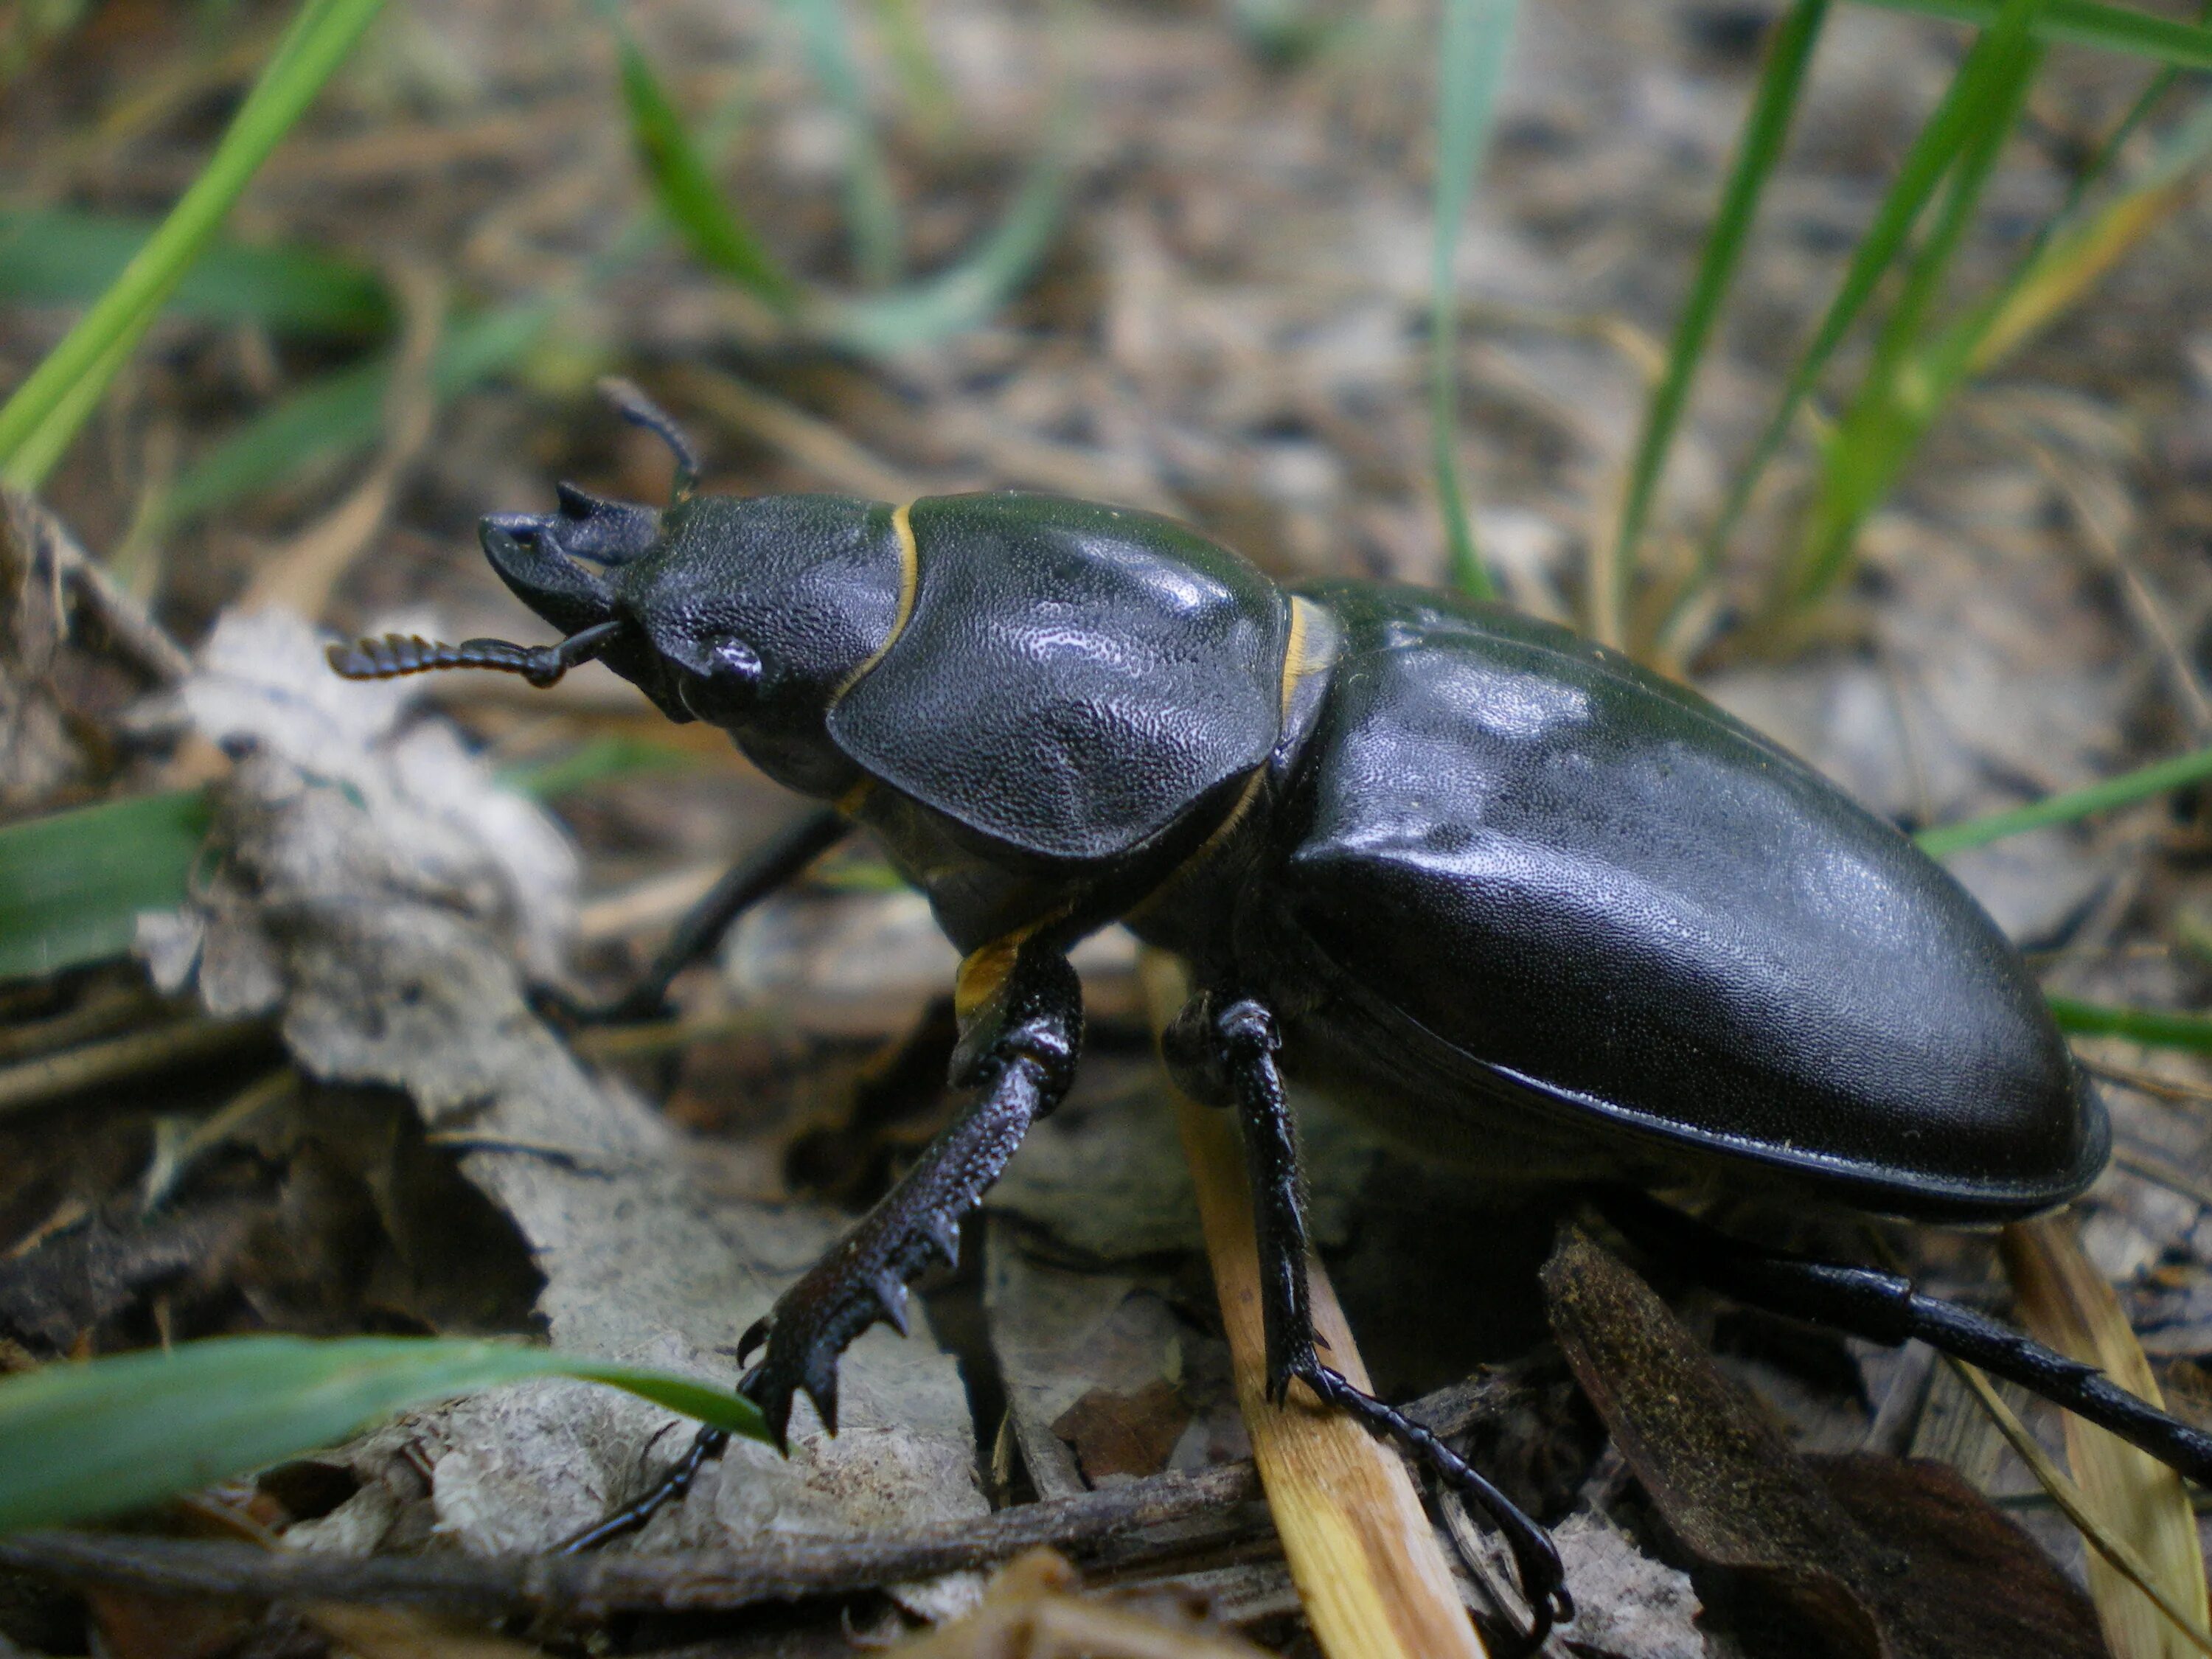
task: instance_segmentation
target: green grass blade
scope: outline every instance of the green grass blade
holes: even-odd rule
[[[404,1338],[313,1339],[261,1335],[221,1339],[78,1363],[58,1363],[0,1382],[0,1532],[63,1525],[127,1510],[327,1444],[403,1408],[523,1379],[559,1375],[616,1386],[742,1436],[766,1439],[757,1409],[740,1396],[686,1376],[500,1341]]]
[[[136,916],[144,909],[174,910],[186,898],[188,878],[209,829],[211,811],[203,792],[187,789],[104,803],[0,826],[0,981],[52,975],[83,963],[128,954],[135,935]]]
[[[1784,395],[1736,479],[1698,554],[1700,570],[1715,570],[1765,471],[1787,438],[1808,396],[1887,270],[1905,248],[1909,235],[1954,161],[1978,127],[1990,75],[2002,62],[1993,32],[1978,39],[1912,145],[1856,251],[1821,324],[1793,372]]]
[[[615,36],[619,56],[621,82],[635,143],[659,204],[696,256],[706,265],[727,276],[775,310],[788,312],[799,300],[799,286],[775,259],[763,240],[727,202],[651,63],[625,27],[612,3],[599,7]]]
[[[845,130],[845,210],[854,265],[862,284],[881,288],[897,280],[903,259],[899,215],[887,166],[869,112],[865,85],[852,52],[850,20],[840,0],[781,0],[784,11],[797,23],[813,76],[839,112]]]
[[[1492,598],[1495,591],[1474,542],[1469,508],[1458,462],[1458,293],[1454,270],[1461,229],[1488,134],[1516,19],[1518,0],[1444,0],[1441,29],[1433,216],[1430,363],[1433,469],[1453,582],[1463,591],[1478,598]]]
[[[871,356],[890,356],[977,325],[991,317],[1034,271],[1059,230],[1073,180],[1073,92],[1072,81],[1046,139],[1001,220],[958,262],[936,275],[887,294],[822,302],[805,321],[810,331],[846,349]]]
[[[1974,122],[1929,236],[1908,264],[1903,289],[1883,325],[1867,377],[1826,447],[1821,486],[1796,557],[1780,583],[1783,604],[1802,609],[1826,596],[1849,569],[1859,526],[1889,489],[1966,369],[1964,358],[1915,365],[1914,354],[1927,331],[1929,317],[2025,99],[2043,52],[2027,29],[2039,0],[2012,0],[1987,39],[1992,49],[1973,100]]]
[[[106,394],[106,388],[133,351],[138,337],[135,332],[118,337],[94,362],[89,371],[66,389],[45,421],[31,433],[0,472],[0,483],[20,479],[42,480],[59,461]]]
[[[1808,66],[1828,9],[1828,0],[1797,0],[1776,29],[1691,292],[1678,320],[1664,374],[1651,394],[1621,511],[1610,567],[1602,574],[1611,589],[1613,616],[1625,616],[1636,553],[1698,368],[1711,337],[1720,304],[1740,263],[1761,195],[1782,153]]]
[[[2091,1004],[2061,996],[2046,995],[2045,1001],[2060,1029],[2070,1035],[2124,1037],[2152,1046],[2172,1048],[2202,1053],[2212,1053],[2212,1017]]]
[[[221,443],[181,474],[160,507],[159,526],[168,529],[203,516],[258,490],[270,488],[313,460],[362,451],[374,443],[382,428],[389,365],[378,362],[335,373],[279,402]],[[441,401],[456,397],[518,362],[539,340],[556,313],[551,301],[533,300],[462,319],[448,330],[434,362],[431,378],[434,392]]]
[[[307,0],[254,88],[242,104],[215,152],[177,205],[111,287],[0,409],[0,477],[21,488],[36,488],[76,428],[58,434],[40,430],[65,414],[80,425],[97,400],[85,398],[81,382],[96,375],[100,386],[121,363],[267,156],[303,113],[381,9],[382,0]],[[34,465],[24,465],[21,453],[35,434],[41,438]]]
[[[1923,830],[1914,839],[1924,852],[1939,858],[2033,830],[2075,822],[2090,816],[2133,804],[2212,777],[2212,749],[2204,749],[2153,763],[2081,788],[2057,794],[2027,805],[1961,823]]]
[[[354,263],[298,247],[248,246],[217,235],[179,279],[169,297],[167,312],[220,324],[256,323],[285,334],[352,337],[383,334],[393,323],[391,300],[375,271]],[[150,222],[68,209],[0,210],[0,296],[26,305],[81,305],[94,301],[118,277],[155,228]]]
[[[2212,69],[2212,28],[2156,16],[2136,9],[2084,0],[2050,0],[2034,23],[2035,36],[2043,42],[2077,44],[2148,58],[2181,69]],[[1863,0],[1867,3],[1985,27],[1992,24],[2001,11],[2001,0]]]

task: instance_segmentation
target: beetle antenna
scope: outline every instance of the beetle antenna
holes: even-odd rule
[[[678,422],[627,378],[611,376],[601,379],[597,388],[623,418],[658,436],[670,449],[676,463],[670,505],[678,505],[691,497],[699,478],[700,467],[696,451]]]
[[[327,648],[326,658],[334,672],[349,679],[380,679],[446,669],[483,668],[520,674],[535,688],[550,687],[571,668],[597,658],[620,629],[622,623],[611,620],[588,628],[551,646],[531,647],[497,639],[471,639],[458,645],[428,641],[418,635],[386,635],[380,640],[363,639],[350,646],[334,644]]]

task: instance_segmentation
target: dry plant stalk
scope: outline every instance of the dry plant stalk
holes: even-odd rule
[[[385,526],[406,477],[433,434],[438,409],[433,374],[446,313],[445,284],[437,271],[403,258],[391,262],[390,278],[402,306],[403,331],[386,399],[383,445],[375,463],[344,501],[306,530],[257,573],[237,606],[246,612],[276,606],[290,608],[313,621],[320,617],[334,589]]]
[[[1343,1413],[1319,1409],[1301,1386],[1284,1407],[1267,1402],[1257,1242],[1242,1150],[1229,1115],[1177,1096],[1178,1121],[1194,1181],[1231,1355],[1237,1396],[1270,1508],[1307,1616],[1328,1659],[1485,1659],[1485,1649],[1458,1597],[1449,1570],[1401,1459]],[[1371,1387],[1326,1273],[1316,1262],[1309,1268],[1314,1324],[1332,1364],[1358,1389]],[[1141,971],[1156,1027],[1174,1016],[1188,993],[1181,965],[1147,951]]]
[[[2128,1543],[2152,1572],[2161,1591],[2202,1630],[2207,1623],[2207,1582],[2193,1510],[2179,1474],[2112,1435],[2069,1413],[2064,1422],[2069,1460],[2087,1508],[2101,1526]],[[2008,1226],[2002,1235],[2002,1255],[2025,1322],[2036,1338],[2070,1357],[2099,1365],[2117,1382],[2156,1406],[2164,1404],[2149,1364],[2110,1285],[2081,1253],[2070,1224],[2056,1217]],[[2090,1588],[2115,1659],[2179,1659],[2198,1650],[2137,1588],[2094,1552],[2088,1561]]]

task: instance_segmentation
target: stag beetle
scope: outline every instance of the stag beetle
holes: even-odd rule
[[[1596,1208],[1630,1237],[1742,1300],[1892,1345],[1915,1336],[2031,1388],[2206,1481],[2212,1440],[1993,1320],[1920,1295],[1902,1278],[1753,1248],[1647,1195],[1697,1180],[1949,1224],[1997,1223],[2063,1204],[2103,1168],[2110,1128],[2015,951],[1947,872],[1802,763],[1695,694],[1561,628],[1438,591],[1342,580],[1285,588],[1196,532],[1147,514],[1032,494],[982,494],[889,504],[828,495],[699,496],[694,454],[675,424],[631,388],[617,403],[675,453],[678,482],[665,511],[561,489],[556,513],[483,519],[483,549],[514,594],[566,636],[553,647],[398,639],[332,648],[337,672],[368,678],[463,665],[507,669],[542,685],[592,658],[633,682],[672,720],[719,725],[773,779],[829,805],[726,878],[613,1016],[641,1016],[736,915],[858,824],[873,831],[962,951],[951,1080],[972,1097],[887,1196],[742,1340],[742,1382],[780,1440],[802,1389],[834,1431],[839,1354],[878,1319],[904,1328],[908,1281],[957,1249],[956,1225],[1071,1082],[1083,1020],[1069,945],[1113,921],[1187,962],[1196,992],[1161,1044],[1179,1082],[1240,1116],[1261,1220],[1269,1390],[1280,1401],[1292,1379],[1411,1449],[1501,1526],[1535,1611],[1530,1644],[1572,1608],[1547,1534],[1447,1447],[1321,1362],[1308,1316],[1297,1147],[1283,1078],[1304,1079],[1429,1157],[1499,1174],[1588,1183]],[[719,1448],[710,1431],[651,1497],[590,1536],[636,1524]]]

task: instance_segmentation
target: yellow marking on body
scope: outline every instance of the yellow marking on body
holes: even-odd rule
[[[1039,933],[1067,920],[1074,907],[1066,903],[981,946],[964,957],[956,976],[954,1000],[956,1019],[964,1030],[972,1013],[984,1006],[1004,986],[1013,971],[1021,950]]]
[[[1325,625],[1318,629],[1311,625],[1319,608],[1304,598],[1293,596],[1291,600],[1291,617],[1281,673],[1280,719],[1287,722],[1297,687],[1304,678],[1331,665],[1335,655],[1324,643],[1334,641],[1334,632]],[[1266,763],[1254,769],[1229,814],[1202,842],[1124,915],[1125,919],[1137,917],[1188,873],[1202,867],[1237,830],[1259,800],[1268,772]]]
[[[910,521],[912,501],[896,507],[891,522],[899,544],[901,565],[901,588],[893,624],[882,644],[849,675],[830,700],[832,706],[883,659],[909,623],[915,603],[919,583],[919,548]]]
[[[1033,928],[1023,928],[976,949],[963,958],[957,974],[954,1000],[956,1018],[964,1030],[972,1015],[1000,991],[1013,971],[1021,946]]]
[[[1307,601],[1293,595],[1290,603],[1290,624],[1281,674],[1279,718],[1287,720],[1295,688],[1308,670],[1305,659],[1305,648],[1311,605]]]
[[[846,817],[856,817],[876,786],[876,781],[864,776],[834,803],[835,810]]]

